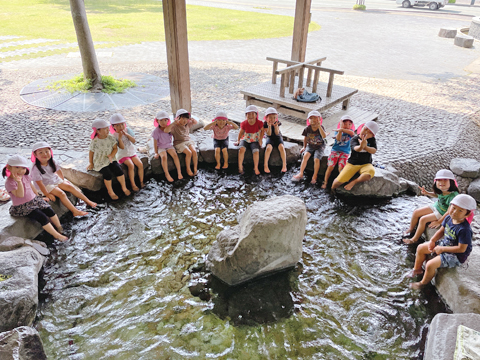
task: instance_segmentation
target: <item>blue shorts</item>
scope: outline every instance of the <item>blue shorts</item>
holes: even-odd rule
[[[252,142],[250,143],[243,140],[240,143],[240,147],[245,147],[243,148],[249,149],[253,152],[251,153],[259,152],[260,150],[260,146],[258,142]]]
[[[229,139],[227,136],[227,138],[223,140],[213,139],[214,144],[214,148],[220,148],[222,151],[225,148],[229,149],[228,148],[229,143]]]
[[[461,264],[456,255],[457,254],[449,253],[441,253],[440,255],[441,259],[441,263],[440,268],[452,268],[460,266]],[[439,247],[440,246],[447,246],[446,240],[442,239],[438,242]]]
[[[304,153],[304,154],[308,152],[309,153],[314,156],[314,160],[315,159],[321,160],[323,156],[325,146],[323,145],[317,146],[319,147],[315,146],[309,144],[308,143]]]

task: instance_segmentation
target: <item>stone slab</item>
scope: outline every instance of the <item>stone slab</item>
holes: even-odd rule
[[[450,163],[450,170],[455,174],[462,177],[467,178],[476,178],[480,176],[480,162],[475,159],[463,158],[453,158]]]
[[[480,203],[480,178],[477,178],[469,184],[468,189],[468,194],[474,198],[477,202],[478,203]]]
[[[457,334],[457,329],[460,324],[475,330],[480,331],[480,315],[475,313],[457,314],[449,314],[441,313],[436,315],[433,319],[428,332],[424,355],[424,360],[452,360],[454,356]]]
[[[22,326],[9,331],[0,333],[0,359],[5,360],[45,360],[47,359],[40,336],[36,329],[26,326]]]
[[[457,46],[466,48],[470,48],[472,47],[474,42],[474,38],[472,36],[460,34],[457,34],[454,39],[454,44]]]
[[[443,27],[441,28],[440,28],[438,36],[440,37],[447,38],[455,38],[455,37],[457,34],[457,29],[455,28],[451,28]]]

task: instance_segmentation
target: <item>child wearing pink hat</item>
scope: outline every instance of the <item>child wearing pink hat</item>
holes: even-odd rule
[[[126,121],[122,115],[117,113],[110,117],[110,122],[111,126],[110,130],[117,141],[118,147],[116,158],[119,164],[125,164],[128,169],[128,173],[132,189],[135,192],[140,191],[135,182],[135,167],[136,165],[141,189],[145,186],[143,181],[144,179],[144,171],[143,164],[136,154],[135,143],[136,143],[134,131],[127,127]]]
[[[178,156],[172,143],[173,139],[173,134],[164,131],[171,123],[168,112],[163,111],[158,111],[154,120],[155,129],[152,133],[152,137],[154,140],[154,151],[155,153],[154,158],[156,159],[160,158],[163,170],[166,178],[168,182],[173,182],[174,179],[169,175],[167,153],[172,157],[177,170],[178,180],[183,179],[181,171],[181,167]]]
[[[359,134],[353,137],[350,142],[351,154],[346,165],[334,181],[332,185],[332,191],[349,181],[344,187],[345,190],[351,190],[355,184],[368,181],[373,178],[375,174],[375,170],[372,164],[372,155],[376,153],[377,147],[375,135],[378,133],[378,126],[374,121],[370,121],[359,128]],[[361,173],[359,177],[352,181],[349,180],[357,173]]]
[[[279,128],[281,124],[278,120],[278,113],[276,109],[272,107],[266,109],[265,113],[263,129],[266,136],[266,145],[264,159],[264,169],[265,173],[270,173],[268,165],[269,159],[274,147],[278,148],[279,153],[282,160],[282,167],[281,172],[287,172],[286,153],[283,138]]]
[[[61,234],[63,230],[58,217],[48,203],[36,192],[35,188],[32,188],[28,161],[23,156],[15,155],[8,159],[7,164],[2,171],[3,178],[8,177],[5,183],[5,187],[11,197],[12,203],[9,212],[11,216],[25,216],[40,223],[44,230],[60,241],[65,241],[69,238]]]
[[[70,201],[64,191],[71,193],[78,198],[84,201],[90,207],[95,208],[97,204],[88,199],[80,190],[64,178],[62,171],[53,158],[53,153],[50,145],[45,142],[39,142],[33,145],[31,160],[35,163],[32,168],[31,175],[33,181],[39,191],[46,197],[53,201],[58,197],[62,203],[71,211],[74,216],[84,216],[89,213],[77,209]]]
[[[219,170],[221,166],[221,160],[220,151],[223,155],[224,163],[223,169],[228,169],[228,156],[229,134],[230,130],[233,129],[237,130],[239,127],[234,123],[228,120],[227,114],[223,111],[218,111],[215,117],[212,122],[204,127],[204,130],[213,130],[213,141],[214,145],[215,153],[216,164],[215,169]]]
[[[115,176],[120,184],[125,195],[129,196],[131,193],[127,188],[125,182],[125,177],[122,168],[115,159],[118,148],[116,139],[109,133],[109,128],[110,124],[106,121],[102,119],[96,119],[92,124],[93,133],[91,135],[92,140],[89,147],[89,165],[87,166],[87,170],[94,170],[100,172],[103,176],[105,185],[107,189],[108,193],[112,200],[117,200],[118,197],[113,190],[112,185],[112,179]]]
[[[401,235],[405,244],[413,244],[417,242],[425,230],[427,223],[430,223],[429,228],[438,228],[442,223],[448,214],[449,205],[454,198],[459,194],[459,190],[455,180],[454,174],[450,170],[442,169],[437,172],[434,181],[431,192],[426,191],[424,187],[420,187],[422,195],[426,195],[432,197],[436,197],[437,201],[429,205],[415,210],[412,215],[409,228]]]
[[[428,243],[424,243],[418,246],[416,252],[415,264],[413,269],[406,277],[413,277],[420,275],[424,272],[423,277],[421,281],[410,284],[411,289],[418,289],[428,284],[433,278],[438,268],[453,268],[465,263],[472,250],[472,238],[473,232],[467,218],[477,207],[476,201],[470,196],[465,194],[461,194],[454,197],[450,204],[449,214],[443,220],[440,228],[435,234]],[[422,267],[428,256],[433,253],[436,256],[432,259],[427,261],[425,265],[425,272]]]

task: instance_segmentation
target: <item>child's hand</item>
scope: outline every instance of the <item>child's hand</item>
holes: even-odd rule
[[[426,191],[426,189],[422,186],[423,187],[419,187],[421,191],[421,194],[424,195],[429,195],[428,191]]]
[[[233,145],[235,146],[239,146],[239,142],[234,142]]]
[[[428,246],[428,250],[431,252],[433,252],[435,247],[436,247],[436,246],[435,242],[430,241]]]
[[[437,246],[433,249],[433,253],[434,251],[437,255],[441,255],[439,254],[443,253],[443,247],[441,246]]]
[[[94,166],[93,164],[89,164],[87,167],[87,172],[89,170],[93,170]]]
[[[305,147],[302,147],[300,151],[300,153],[303,153],[305,151]]]
[[[434,221],[430,223],[429,228],[438,228],[441,224],[442,223],[438,221]]]
[[[43,201],[44,200],[47,202],[51,201],[49,200],[51,199],[47,197],[43,197]]]
[[[22,180],[23,175],[22,177],[22,175],[15,173],[17,174],[12,174],[14,179],[17,182],[21,182]]]
[[[159,158],[159,154],[157,152],[154,156],[155,159],[158,159]]]
[[[46,194],[46,197],[52,201],[55,201],[56,199],[54,195],[50,193]]]
[[[113,156],[111,155],[106,156],[108,157],[110,163],[114,162],[113,161]]]

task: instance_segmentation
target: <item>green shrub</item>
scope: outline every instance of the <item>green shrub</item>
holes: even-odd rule
[[[63,89],[71,93],[78,92],[88,92],[92,87],[91,80],[84,80],[83,73],[68,80],[63,80],[57,81],[48,86],[49,89],[58,90]],[[131,87],[135,87],[136,83],[130,80],[126,79],[116,79],[112,76],[102,76],[102,83],[105,88],[101,92],[110,93],[122,93],[127,89]]]
[[[353,6],[353,10],[366,10],[366,6],[364,5],[359,5],[357,4]]]
[[[448,3],[456,3],[456,0],[449,0]]]

